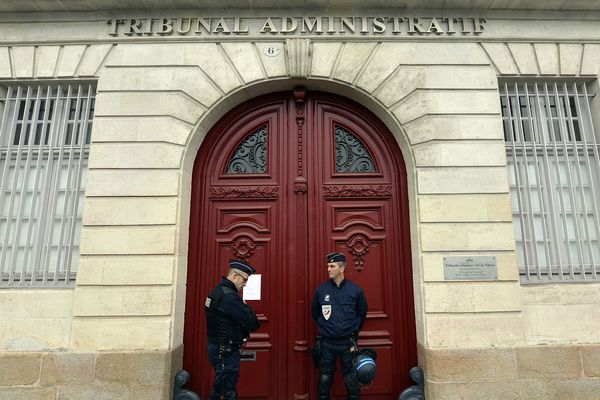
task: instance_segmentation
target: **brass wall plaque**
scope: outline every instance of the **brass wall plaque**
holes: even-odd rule
[[[488,280],[498,280],[497,270],[496,257],[490,256],[474,256],[472,257],[444,257],[443,261],[444,265],[444,276],[445,280],[463,280],[467,281]]]

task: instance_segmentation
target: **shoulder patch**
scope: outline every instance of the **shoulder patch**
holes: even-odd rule
[[[205,307],[209,308],[211,304],[212,300],[210,297],[206,297],[205,303]]]

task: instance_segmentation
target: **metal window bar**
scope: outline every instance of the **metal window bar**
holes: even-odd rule
[[[600,191],[600,151],[593,128],[587,86],[583,83],[545,83],[527,82],[500,85],[503,122],[511,188],[520,272],[524,283],[600,280],[600,215],[598,195]]]
[[[0,128],[0,287],[63,287],[74,283],[77,267],[82,211],[80,203],[85,191],[84,177],[87,166],[95,101],[95,88],[90,84],[40,86],[14,85],[7,86],[6,96],[0,99],[0,105],[4,104]]]

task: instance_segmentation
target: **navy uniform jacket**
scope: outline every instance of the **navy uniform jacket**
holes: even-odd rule
[[[238,344],[251,332],[255,331],[260,325],[252,308],[243,302],[234,283],[223,277],[220,283],[209,295],[205,304],[205,309],[207,313],[207,327],[209,340],[217,341],[229,339]],[[210,310],[211,298],[214,290],[221,286],[228,289],[222,297],[212,315]]]
[[[363,289],[345,278],[339,287],[330,279],[317,288],[314,295],[311,309],[313,318],[316,322],[320,334],[325,337],[336,338],[347,337],[361,330],[365,321],[368,309],[368,304]],[[330,309],[330,315],[327,320],[324,315],[324,308],[326,313]]]

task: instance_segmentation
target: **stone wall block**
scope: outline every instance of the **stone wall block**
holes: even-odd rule
[[[113,228],[109,227],[90,227],[84,226],[81,232],[81,254],[120,254],[124,255],[131,254],[174,254],[175,248],[175,226],[153,226],[117,227]]]
[[[555,75],[559,74],[558,46],[556,44],[540,43],[535,43],[534,46],[536,52],[537,58],[539,64],[540,74],[545,75]]]
[[[157,66],[184,65],[185,55],[186,49],[184,44],[164,43],[120,43],[112,50],[107,58],[105,65],[108,66]]]
[[[580,68],[581,54],[583,50],[583,46],[579,44],[559,44],[560,62],[560,75],[578,75],[580,72]]]
[[[450,116],[438,115],[428,115],[404,125],[403,127],[411,143],[416,144],[426,141],[438,139],[448,140],[469,139],[476,140],[480,139],[485,140],[504,140],[503,135],[502,123],[499,116],[473,115],[454,115]]]
[[[235,72],[219,49],[215,43],[198,43],[194,44],[185,44],[184,59],[184,63],[190,65],[199,65],[202,69],[220,88],[225,93],[229,92],[242,84]],[[247,60],[256,64],[258,61],[253,55],[253,60]]]
[[[394,73],[394,71],[408,59],[415,59],[416,47],[414,43],[400,43],[384,42],[379,45],[369,63],[357,81],[357,85],[369,92],[375,91],[380,85]]]
[[[597,400],[600,392],[600,379],[573,379],[571,380],[552,380],[549,384],[553,390],[553,399],[563,399],[570,398],[580,400]]]
[[[429,315],[426,322],[428,342],[431,347],[450,348],[482,348],[507,347],[524,344],[523,321],[522,316],[509,314],[489,316],[478,314],[465,314],[467,315],[454,316]]]
[[[167,116],[157,117],[152,116],[136,118],[120,117],[100,117],[96,116],[94,120],[93,137],[94,143],[109,142],[164,142],[182,145],[186,143],[191,133],[192,126],[182,121]]]
[[[508,46],[516,63],[518,68],[521,75],[539,75],[538,65],[534,48],[531,43],[508,43]]]
[[[450,384],[446,383],[426,382],[427,398],[444,399],[477,400],[483,399],[488,400],[543,400],[554,399],[553,392],[548,386],[546,382],[534,381],[507,381],[503,382],[474,382]]]
[[[525,316],[527,337],[528,343],[533,344],[554,342],[565,343],[577,343],[596,342],[600,328],[600,309],[598,304],[572,304],[568,305],[558,304],[537,305],[525,304],[523,311]]]
[[[489,193],[508,193],[508,184],[506,168],[500,167],[448,167],[444,168],[417,168],[418,188],[418,194],[439,194],[462,193],[482,194]]]
[[[140,198],[136,197],[126,198],[120,198],[88,198],[86,204],[86,209],[83,222],[86,225],[152,225],[177,224],[177,211],[178,199],[175,197],[148,197]]]
[[[478,251],[511,250],[515,248],[513,224],[502,222],[498,223],[421,223],[421,249],[424,251],[467,251],[471,250]],[[454,238],[450,242],[448,238]]]
[[[600,71],[600,44],[585,44],[581,69],[581,75],[591,75],[596,76]]]
[[[518,68],[512,55],[508,47],[505,43],[482,43],[483,47],[489,56],[490,60],[499,72],[500,74],[505,75],[515,75],[519,74]]]
[[[0,47],[0,78],[11,78],[12,76],[12,69],[10,61],[9,48],[7,47]]]
[[[36,318],[32,317],[18,318],[12,318],[9,320],[0,320],[0,324],[6,324],[4,335],[0,335],[0,349],[11,351],[37,351],[68,347],[69,338],[69,334],[71,326],[71,311],[69,315],[62,318]]]
[[[584,376],[589,377],[600,378],[600,345],[586,345],[581,347],[581,353],[582,357],[583,367]]]
[[[170,352],[155,351],[157,352],[127,352],[117,353],[113,352],[99,353],[96,356],[96,363],[95,378],[101,382],[127,383],[131,384],[154,385],[158,385],[169,384],[170,372]]]
[[[193,125],[204,112],[204,107],[185,94],[175,91],[169,92],[99,92],[97,98],[95,116],[154,116],[161,115],[173,117]]]
[[[80,384],[91,383],[94,378],[94,372],[95,356],[91,353],[71,353],[58,352],[54,353],[47,353],[42,356],[42,364],[40,378],[40,384],[43,386],[53,386],[65,384]]]
[[[175,169],[169,170],[101,170],[89,169],[87,179],[86,194],[88,197],[95,196],[175,196],[178,194],[179,182],[179,171]]]
[[[425,222],[512,222],[512,212],[510,202],[510,197],[506,194],[481,194],[479,195],[423,195],[419,196],[419,221]]]
[[[535,347],[524,347],[515,349],[516,359],[516,369],[519,379],[555,379],[578,378],[582,376],[582,365],[580,355],[580,348],[575,346],[537,346]]]
[[[78,71],[78,76],[85,77],[91,77],[95,76],[102,63],[107,56],[113,45],[109,44],[102,44],[100,45],[90,45],[87,49],[79,66]]]
[[[60,46],[39,46],[36,50],[36,77],[41,78],[46,78],[53,77],[56,69],[56,63],[57,63],[60,50]]]
[[[283,42],[277,42],[267,43],[262,42],[256,43],[254,45],[262,63],[268,78],[284,76],[287,75],[287,72],[285,55],[283,54],[284,44]],[[280,53],[278,56],[272,57],[265,54],[265,49],[271,46],[274,46],[280,49]]]
[[[515,282],[463,282],[453,281],[444,283],[431,283],[425,284],[425,311],[429,313],[463,313],[521,311],[521,301],[519,284]]]
[[[315,42],[313,45],[313,52],[311,72],[311,76],[331,77],[332,72],[337,58],[342,45],[341,43],[329,42]]]
[[[398,69],[389,80],[382,85],[376,92],[377,98],[381,100],[385,105],[389,107],[393,105],[415,91],[418,88],[422,88],[425,86],[426,74],[426,68],[422,66],[401,66]]]
[[[456,383],[474,381],[485,382],[512,381],[516,380],[514,354],[513,349],[475,349],[453,350],[430,350],[426,351],[428,356],[426,378],[431,381],[438,382],[454,382]]]
[[[393,111],[393,112],[402,124],[406,123],[427,114],[494,114],[500,112],[500,101],[496,90],[460,90],[456,91],[444,90],[432,91],[434,90],[416,90],[406,97]]]
[[[504,141],[471,141],[473,142],[462,141],[450,142],[446,141],[444,142],[430,142],[414,146],[414,154],[415,162],[418,167],[465,166],[506,166],[506,151]]]
[[[413,53],[408,53],[407,56],[414,54],[414,59],[406,58],[403,64],[434,65],[485,65],[491,62],[485,53],[477,43],[430,42],[421,42],[412,44],[417,48]]]
[[[31,46],[16,46],[12,48],[12,64],[15,71],[15,78],[32,78],[34,74],[34,59],[35,47]]]
[[[184,146],[167,143],[95,143],[93,152],[91,152],[88,164],[89,168],[120,169],[136,168],[139,169],[152,169],[156,168],[161,169],[176,168],[180,167]]]
[[[32,385],[39,380],[40,372],[40,368],[42,356],[41,353],[25,353],[13,352],[11,353],[0,353],[0,386],[9,386]]]
[[[245,83],[251,82],[265,78],[260,65],[260,61],[257,57],[252,44],[248,43],[233,42],[231,43],[222,43],[221,45],[230,60],[241,76]]]
[[[71,384],[58,387],[58,395],[57,400],[80,400],[84,399],[103,400],[130,400],[132,388],[129,384],[111,383],[102,382],[89,385],[75,385]]]
[[[63,47],[60,54],[56,73],[57,77],[71,77],[75,76],[76,70],[80,63],[86,47],[85,45],[67,45]]]
[[[375,43],[345,43],[334,71],[332,77],[339,80],[351,83],[353,82],[374,49],[376,45]]]
[[[30,400],[56,400],[57,396],[57,390],[54,388],[32,388],[28,387],[14,388],[4,388],[0,387],[0,398],[3,400],[21,400],[25,399]]]
[[[85,256],[80,258],[78,268],[77,283],[79,286],[86,285],[155,285],[157,284],[168,285],[172,284],[173,278],[173,271],[174,261],[172,256],[137,256],[126,255],[122,256]]]
[[[161,67],[151,66],[149,67],[130,67],[106,68],[102,73],[100,91],[138,91],[142,90],[147,91],[172,91],[176,90],[185,93],[207,108],[216,102],[221,97],[221,93],[217,89],[207,78],[205,74],[196,66],[179,66],[175,67],[169,66]]]

